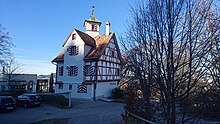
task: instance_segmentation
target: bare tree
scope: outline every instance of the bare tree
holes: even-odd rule
[[[219,14],[220,10],[214,9],[216,10],[211,11],[208,17],[207,31],[210,36],[210,40],[209,44],[210,46],[209,55],[208,53],[205,57],[206,61],[207,61],[206,66],[209,70],[209,72],[210,76],[217,86],[220,87],[220,16]]]
[[[3,79],[5,82],[6,80],[8,84],[10,87],[10,81],[14,80],[14,77],[15,79],[17,75],[15,74],[19,74],[22,73],[22,70],[19,64],[16,62],[14,57],[9,57],[11,58],[8,58],[4,60],[4,64],[2,64],[3,68]]]
[[[12,42],[10,42],[9,32],[6,32],[6,30],[0,23],[0,64],[3,64],[4,60],[5,59],[10,56],[11,56],[11,52],[10,49],[13,45]]]
[[[191,106],[195,103],[196,95],[203,91],[204,87],[208,86],[209,84],[207,77],[208,70],[206,67],[208,63],[204,56],[210,52],[210,38],[211,38],[206,29],[208,22],[207,18],[213,5],[213,0],[199,0],[201,1],[193,0],[149,0],[146,2],[140,2],[135,6],[131,8],[133,15],[132,14],[133,19],[129,24],[126,37],[123,42],[123,45],[127,55],[125,69],[133,73],[131,74],[138,79],[140,83],[140,89],[145,100],[148,104],[146,108],[150,107],[151,101],[155,94],[154,91],[160,98],[160,104],[163,110],[162,115],[164,121],[163,123],[171,124],[178,122],[185,123],[194,117],[194,115],[190,118],[185,118]],[[177,111],[178,107],[182,111]],[[151,111],[151,108],[147,109]]]

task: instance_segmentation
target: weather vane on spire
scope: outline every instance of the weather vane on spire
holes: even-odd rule
[[[94,18],[94,8],[96,7],[92,6],[91,5],[92,9],[91,12],[92,10],[92,15]]]

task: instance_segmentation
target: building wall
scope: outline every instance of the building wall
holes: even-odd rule
[[[77,90],[79,83],[64,83],[63,85],[63,89],[59,89],[58,86],[60,85],[56,84],[55,88],[56,88],[55,94],[56,93],[71,92],[71,97],[74,98],[81,98],[88,99],[92,99],[92,85],[87,85],[87,92],[85,93],[78,93]],[[72,90],[69,89],[69,85],[72,85]]]
[[[36,92],[37,78],[37,74],[15,74],[13,75],[11,80],[20,81],[22,80],[27,82],[28,84],[29,82],[34,84],[32,86],[32,91],[30,92]],[[26,85],[26,88],[28,91],[27,87]]]
[[[59,89],[59,84],[56,84],[55,87],[55,92],[58,93],[67,92],[71,92],[71,96],[75,98],[83,98],[90,99],[91,97],[91,86],[88,85],[87,88],[87,93],[77,93],[77,89],[78,85],[82,83],[84,80],[83,70],[84,64],[84,58],[90,50],[91,48],[90,46],[86,45],[79,35],[74,31],[73,30],[72,34],[76,34],[76,39],[74,40],[70,37],[64,47],[64,62],[61,62],[57,63],[57,82],[63,82],[63,89]],[[77,55],[71,56],[69,54],[67,50],[67,48],[74,45],[79,46],[79,51]],[[68,71],[67,66],[77,66],[78,68],[78,74],[75,76],[68,76]],[[58,71],[60,66],[63,66],[63,76],[59,76],[59,72]],[[72,90],[69,90],[69,85],[72,85]]]
[[[76,35],[76,39],[74,40],[71,39],[71,36],[68,40],[64,47],[65,52],[64,53],[64,61],[63,65],[64,67],[64,71],[62,79],[63,83],[69,83],[73,81],[75,82],[73,83],[82,83],[83,81],[83,68],[84,62],[83,64],[84,52],[84,47],[85,43],[84,42],[78,34],[74,31],[73,33],[77,34]],[[79,46],[79,51],[77,55],[71,56],[68,54],[67,48],[71,46],[75,46],[73,45]],[[77,66],[78,68],[78,72],[77,76],[68,76],[68,71],[67,66]]]
[[[94,38],[95,37],[98,35],[99,35],[99,24],[98,23],[88,22],[90,23],[86,22],[85,21],[86,25],[86,28],[85,26],[86,30],[85,33],[89,35]],[[92,31],[92,25],[96,25],[97,27],[97,31]]]
[[[5,81],[0,81],[0,91],[2,91],[9,90],[8,83]]]
[[[115,82],[109,82],[97,83],[96,90],[96,96],[97,98],[104,97],[110,97],[112,94],[112,90],[117,87],[117,81],[113,81]]]
[[[73,98],[79,98],[92,99],[92,85],[86,85],[87,87],[87,93],[78,93],[77,90],[79,84],[76,83],[71,85],[73,85],[73,88],[71,94]]]
[[[84,63],[84,58],[90,50],[91,48],[90,46],[86,45],[79,35],[74,31],[72,33],[76,34],[76,38],[74,41],[70,36],[69,38],[64,46],[64,62],[58,62],[57,65],[57,82],[62,82],[63,84],[63,88],[59,90],[59,84],[55,84],[55,93],[71,92],[71,96],[74,98],[79,98],[92,99],[93,97],[94,88],[94,84],[90,85],[87,85],[87,92],[85,93],[78,93],[77,90],[78,87],[84,80],[95,80],[95,76],[91,79],[90,76],[84,76],[83,72],[83,68],[85,64],[88,65],[95,66],[95,62],[90,62]],[[119,62],[119,58],[112,59],[111,57],[106,56],[102,56],[101,59],[104,60],[109,61],[109,62],[107,62],[103,61],[103,63],[105,62],[106,64],[106,68],[104,68],[98,72],[101,76],[101,72],[106,75],[106,76],[107,77],[102,76],[108,80],[110,81],[108,82],[100,82],[96,84],[96,91],[95,93],[97,98],[102,97],[110,97],[112,93],[112,90],[117,87],[117,82],[119,81],[111,81],[113,76],[111,76],[115,73],[115,69],[111,74],[108,74],[106,69],[110,67],[116,68],[120,68],[119,64],[110,65],[110,62]],[[79,50],[78,55],[70,56],[67,50],[67,48],[74,45],[79,46]],[[78,68],[78,72],[77,76],[68,76],[68,71],[67,66],[77,66]],[[59,76],[59,74],[58,70],[60,66],[63,66],[63,76]],[[112,39],[110,44],[109,45],[114,48],[115,46],[114,44],[114,40]],[[120,79],[119,75],[115,75],[114,79]],[[87,23],[87,28],[91,27],[91,25]],[[98,65],[102,66],[103,65],[99,61]],[[98,76],[98,80],[102,80],[100,76]],[[69,89],[69,85],[72,85],[72,89]],[[88,28],[86,33],[90,33]],[[106,54],[107,55],[108,55],[107,50],[105,50]],[[115,53],[116,57],[117,56],[119,54]],[[99,28],[99,26],[96,27]]]
[[[60,76],[59,73],[59,67],[64,66],[64,65],[63,62],[59,62],[58,61],[57,66],[56,70],[57,68],[56,72],[56,76],[57,80],[56,78],[57,81],[62,81],[64,76]],[[64,69],[66,67],[62,68]]]
[[[51,74],[47,75],[38,75],[37,78],[37,92],[49,92],[50,82]],[[56,73],[53,73],[53,85],[56,80],[56,75],[55,77]],[[54,90],[54,87],[53,88]]]
[[[14,86],[19,85],[19,82],[25,82],[26,88],[24,89],[29,90],[28,87],[28,83],[30,83],[32,88],[30,92],[36,92],[37,78],[37,74],[11,74],[10,77],[11,77],[9,83],[9,88]],[[15,83],[17,82],[18,84]]]

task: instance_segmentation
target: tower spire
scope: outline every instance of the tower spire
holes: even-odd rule
[[[95,18],[94,13],[94,8],[96,7],[92,6],[90,7],[92,7],[91,10],[91,14],[89,18],[84,21],[84,25],[82,26],[84,26],[86,30],[85,33],[86,33],[92,37],[94,38],[95,36],[99,35],[99,28],[101,24],[101,20],[100,22],[99,20]]]

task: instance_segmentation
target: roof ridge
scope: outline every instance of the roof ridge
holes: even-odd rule
[[[89,35],[77,29],[74,30],[79,34],[79,35],[85,43],[85,44],[93,46],[96,46],[96,43],[94,38],[93,38]],[[93,41],[90,41],[91,40]]]

